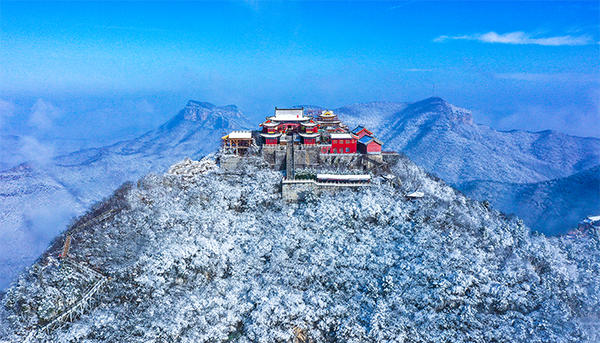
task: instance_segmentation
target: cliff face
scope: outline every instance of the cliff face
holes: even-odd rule
[[[597,233],[578,241],[533,235],[517,220],[506,217],[480,203],[469,200],[450,187],[431,178],[404,157],[393,170],[401,184],[376,178],[370,188],[323,194],[300,203],[282,203],[279,186],[280,174],[265,167],[260,159],[251,159],[238,174],[225,173],[210,159],[187,161],[173,166],[166,175],[148,175],[135,184],[126,185],[68,231],[74,237],[70,256],[110,277],[106,289],[96,295],[93,306],[73,322],[40,337],[48,341],[73,342],[87,340],[118,342],[260,342],[289,341],[301,335],[318,342],[388,342],[400,339],[413,342],[534,341],[579,342],[593,339],[583,322],[598,315],[600,291],[599,238]],[[69,308],[86,287],[83,277],[56,262],[64,236],[58,237],[43,259],[30,268],[6,294],[1,314],[2,338],[15,341]],[[405,200],[405,193],[419,189],[426,197],[415,201]]]

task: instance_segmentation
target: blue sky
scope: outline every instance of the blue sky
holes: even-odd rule
[[[59,121],[67,134],[77,137],[90,136],[85,123],[99,121],[93,134],[111,139],[149,129],[176,113],[190,99],[237,105],[251,116],[262,117],[276,105],[315,104],[333,107],[356,102],[375,101],[417,101],[434,93],[453,103],[474,110],[476,121],[499,128],[554,129],[577,135],[598,136],[600,36],[599,6],[597,2],[431,2],[409,1],[363,2],[328,1],[324,2],[140,2],[2,2],[0,6],[0,130],[14,134],[40,132],[33,115],[41,101],[55,111],[51,121]]]

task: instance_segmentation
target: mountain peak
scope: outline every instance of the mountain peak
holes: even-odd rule
[[[208,102],[204,102],[193,100],[189,100],[187,104],[186,103],[186,107],[199,107],[203,108],[212,109],[216,107],[217,106],[213,104]]]
[[[419,113],[426,114],[435,113],[440,117],[437,119],[446,120],[455,123],[460,123],[473,124],[472,115],[471,111],[451,104],[445,100],[439,97],[430,97],[412,104],[408,106],[406,110],[413,113]]]
[[[209,116],[220,117],[234,118],[238,118],[243,117],[237,106],[233,105],[221,106],[217,106],[211,103],[207,102],[202,102],[193,100],[189,100],[187,104],[183,110],[183,119],[190,121],[205,121]]]

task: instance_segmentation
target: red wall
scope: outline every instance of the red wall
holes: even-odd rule
[[[357,141],[354,139],[332,139],[331,142],[332,142],[331,149],[330,153],[356,153],[357,151]]]
[[[300,124],[298,123],[283,123],[278,126],[280,132],[285,132],[286,130],[287,129],[291,131],[297,131],[300,126]]]
[[[380,153],[383,147],[373,140],[367,146],[367,153]]]

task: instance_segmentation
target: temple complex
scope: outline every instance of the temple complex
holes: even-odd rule
[[[222,138],[223,142],[220,163],[225,169],[234,170],[241,167],[245,164],[243,157],[251,155],[261,156],[272,168],[283,171],[282,192],[288,195],[283,198],[296,199],[300,191],[320,192],[321,188],[342,187],[358,187],[368,185],[373,174],[384,174],[389,171],[389,167],[398,157],[397,153],[383,151],[383,142],[377,139],[372,131],[361,125],[350,131],[333,111],[309,112],[301,108],[275,108],[275,115],[267,116],[256,131],[234,131]],[[340,174],[330,174],[330,170],[336,170]],[[326,171],[316,175],[315,171]]]

